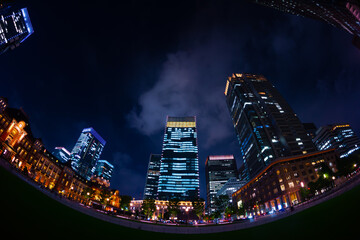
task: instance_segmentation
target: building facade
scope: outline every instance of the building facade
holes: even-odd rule
[[[161,154],[151,154],[149,160],[148,168],[143,198],[146,199],[158,199],[158,187],[160,171]]]
[[[160,167],[160,172],[158,188],[158,198],[161,200],[179,199],[184,201],[188,201],[192,199],[199,198],[199,175],[198,152],[196,122],[196,117],[167,117],[167,120],[164,137]]]
[[[313,139],[315,137],[317,129],[314,123],[303,123],[304,128],[307,133],[308,136],[312,138],[310,139]]]
[[[94,174],[95,175],[99,177],[101,177],[109,181],[110,181],[114,170],[114,166],[112,164],[105,160],[98,160],[97,163],[96,168]]]
[[[360,5],[359,1],[355,0],[337,0],[333,1],[325,0],[258,0],[251,0],[254,2],[263,6],[270,7],[283,12],[288,13],[299,16],[307,17],[318,20],[323,21],[335,27],[342,29],[346,31],[354,36],[353,42],[355,46],[360,47]]]
[[[0,7],[0,55],[9,49],[13,49],[17,47],[24,41],[34,32],[27,9],[28,8],[21,8],[21,9],[7,5],[2,6],[4,7]]]
[[[226,101],[240,145],[240,151],[243,163],[248,175],[243,177],[250,179],[257,175],[263,169],[277,158],[294,155],[305,154],[316,151],[311,139],[307,134],[304,127],[290,106],[277,90],[266,78],[261,75],[249,74],[233,74],[227,81],[225,91]]]
[[[106,142],[92,127],[83,129],[81,134],[71,153],[72,166],[81,176],[88,180],[89,180],[94,173],[96,165],[100,157]]]
[[[217,197],[219,198],[222,195],[226,195],[229,197],[231,204],[232,202],[232,194],[238,190],[248,182],[246,181],[244,181],[234,177],[232,177],[222,186],[220,190],[217,191],[216,196]]]
[[[279,158],[270,164],[257,175],[232,195],[233,197],[233,201],[239,208],[244,207],[247,213],[251,215],[255,215],[274,210],[280,210],[302,202],[303,200],[300,193],[300,188],[308,188],[308,183],[316,181],[319,177],[317,172],[322,163],[325,163],[333,172],[337,172],[336,165],[336,161],[337,155],[333,149],[321,151],[291,157]]]
[[[212,213],[216,211],[215,201],[217,193],[230,178],[234,178],[238,179],[238,173],[236,161],[233,155],[217,155],[215,156],[208,156],[205,165],[206,184],[207,190],[207,212]]]
[[[63,163],[65,163],[69,160],[70,156],[70,153],[66,148],[62,147],[55,147],[54,152],[53,150],[52,154]]]
[[[314,139],[313,140],[318,150],[324,150],[328,149],[335,148],[341,158],[345,157],[357,150],[360,149],[360,140],[358,136],[354,132],[350,125],[351,124],[344,123],[342,124],[335,124],[323,126],[319,128]]]
[[[82,191],[87,187],[88,182],[75,173],[72,169],[68,167],[60,161],[45,148],[41,140],[33,136],[26,113],[21,109],[10,108],[6,106],[0,113],[0,161],[6,161],[21,172],[26,176],[36,182],[41,186],[71,199],[81,202],[83,201]]]

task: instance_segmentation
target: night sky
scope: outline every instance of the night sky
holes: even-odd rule
[[[28,9],[35,32],[19,47],[0,56],[0,95],[8,98],[10,107],[23,108],[30,118],[30,125],[35,136],[42,139],[47,149],[51,151],[57,146],[63,146],[71,151],[83,128],[92,127],[107,141],[102,157],[115,165],[115,170],[111,183],[112,187],[120,190],[121,194],[128,194],[138,199],[142,197],[149,157],[150,153],[161,153],[166,116],[197,116],[201,191],[201,196],[205,199],[206,191],[204,167],[207,156],[217,154],[234,154],[240,167],[240,153],[235,133],[225,101],[224,90],[227,77],[235,72],[260,73],[271,81],[293,108],[303,122],[314,122],[317,127],[330,123],[347,122],[352,125],[356,133],[360,132],[359,94],[360,90],[360,51],[351,44],[352,36],[346,32],[319,21],[284,14],[275,10],[244,1],[133,1],[67,1],[31,1],[23,2]]]

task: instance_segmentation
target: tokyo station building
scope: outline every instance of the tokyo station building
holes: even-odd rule
[[[317,173],[318,169],[322,163],[326,163],[333,172],[337,172],[336,165],[337,154],[335,153],[335,149],[330,149],[328,150],[288,157],[279,158],[270,164],[251,180],[232,195],[234,204],[236,204],[239,209],[243,205],[247,214],[254,215],[275,210],[280,210],[297,204],[303,201],[300,194],[300,188],[308,188],[308,183],[316,181],[319,177]]]

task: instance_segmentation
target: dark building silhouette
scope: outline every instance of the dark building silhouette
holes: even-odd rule
[[[357,0],[251,0],[252,2],[284,12],[299,16],[307,17],[325,22],[338,28],[340,28],[346,31],[354,36],[353,43],[356,47],[360,48],[360,2]]]

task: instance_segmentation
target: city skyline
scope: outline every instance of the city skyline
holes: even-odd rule
[[[313,122],[319,127],[335,122],[348,122],[359,135],[359,113],[352,110],[357,107],[358,100],[355,93],[360,87],[356,80],[360,77],[358,50],[349,43],[351,34],[322,22],[286,14],[246,2],[216,3],[212,1],[194,6],[192,2],[184,2],[175,8],[165,2],[137,6],[123,5],[113,6],[74,3],[71,9],[63,5],[33,1],[26,5],[35,31],[20,47],[2,54],[0,60],[0,70],[4,75],[0,95],[7,97],[12,107],[24,109],[30,118],[31,126],[35,136],[41,137],[45,145],[50,151],[59,145],[71,150],[82,129],[92,126],[108,141],[101,158],[106,159],[114,165],[113,187],[119,189],[122,193],[141,198],[143,191],[150,152],[161,152],[163,134],[166,115],[181,116],[190,115],[197,116],[201,197],[206,198],[204,168],[207,155],[234,154],[240,168],[238,143],[225,102],[224,91],[226,77],[235,72],[248,72],[262,74],[272,82],[296,113],[302,122]],[[99,14],[99,19],[106,19],[110,24],[88,18],[88,13]],[[103,38],[114,31],[116,24],[122,29],[110,38]],[[126,9],[120,22],[117,9]],[[99,29],[100,33],[94,33],[93,28]],[[68,18],[61,17],[66,11]],[[83,43],[73,39],[84,39]],[[130,187],[128,181],[135,182]],[[135,24],[127,26],[129,21]],[[165,31],[168,37],[162,37]],[[87,11],[83,11],[84,4]]]

